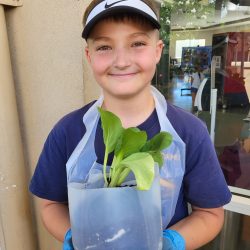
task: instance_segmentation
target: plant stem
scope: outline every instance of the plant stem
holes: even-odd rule
[[[117,185],[118,180],[119,180],[120,175],[124,168],[120,167],[115,171],[117,172],[113,172],[113,175],[111,181],[109,185],[111,187],[116,187]]]
[[[123,153],[121,152],[116,156],[114,156],[110,169],[110,176],[109,176],[111,180],[111,182],[114,183],[114,181],[112,182],[112,180],[116,175],[116,166],[119,165],[123,158]]]
[[[111,180],[114,172],[115,172],[115,169],[117,158],[114,154],[114,156],[110,169],[110,176]]]
[[[106,171],[108,156],[108,150],[106,147],[105,151],[104,160],[103,170],[103,174],[104,178],[105,186],[108,187],[107,175]]]
[[[125,168],[121,173],[117,183],[118,186],[120,186],[124,181],[130,172],[131,170],[129,168]]]
[[[123,153],[119,153],[116,157],[115,155],[112,163],[112,170],[115,172],[117,164],[118,165],[119,165],[123,158]]]

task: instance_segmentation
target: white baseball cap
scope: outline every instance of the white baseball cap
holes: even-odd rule
[[[141,15],[148,19],[156,29],[160,29],[160,27],[161,27],[156,14],[155,13],[144,1],[138,0],[106,0],[102,1],[93,8],[88,15],[85,26],[82,33],[82,38],[87,39],[91,30],[93,27],[98,21],[104,17],[119,13],[133,13]]]

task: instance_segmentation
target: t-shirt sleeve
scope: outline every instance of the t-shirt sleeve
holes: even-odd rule
[[[187,146],[186,167],[186,172],[184,178],[184,195],[187,201],[193,205],[204,208],[214,208],[222,206],[230,202],[231,198],[231,194],[229,190],[223,174],[213,145],[207,130],[205,126],[199,126],[192,135],[193,139],[189,142]]]
[[[50,133],[47,138],[40,156],[33,176],[31,180],[29,188],[32,193],[37,196],[41,198],[61,202],[67,202],[67,188],[66,165],[67,160],[66,151],[66,139],[62,129],[58,126],[55,126]]]

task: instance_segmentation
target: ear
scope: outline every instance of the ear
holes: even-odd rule
[[[91,59],[89,47],[87,47],[89,46],[85,47],[85,54],[87,59],[90,64],[91,64]]]
[[[162,53],[164,46],[164,44],[162,40],[158,40],[157,44],[156,45],[156,63],[160,63],[159,62],[161,58]]]

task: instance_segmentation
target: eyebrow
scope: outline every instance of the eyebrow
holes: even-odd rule
[[[92,41],[95,42],[99,41],[100,40],[110,41],[111,39],[108,37],[95,37],[97,38],[93,38]]]
[[[141,36],[145,36],[149,38],[150,38],[150,35],[148,33],[142,32],[136,32],[138,33],[134,33],[130,36],[133,37]]]
[[[128,36],[131,37],[133,38],[134,37],[140,36],[144,36],[148,38],[151,38],[150,35],[144,32],[138,32],[134,33]],[[97,42],[101,40],[102,41],[110,41],[113,39],[105,36],[99,36],[101,37],[97,37],[92,39],[94,41],[92,42]]]

